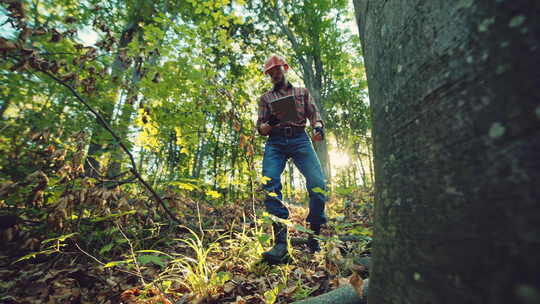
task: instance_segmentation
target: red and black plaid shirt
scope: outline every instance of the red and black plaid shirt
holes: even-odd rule
[[[294,95],[298,114],[296,121],[287,122],[283,122],[276,125],[276,127],[294,126],[301,127],[306,127],[307,118],[312,126],[317,122],[319,122],[324,125],[319,111],[308,89],[298,87],[293,87],[289,81],[286,90],[278,90],[274,89],[265,93],[260,97],[259,102],[258,118],[256,126],[260,134],[259,128],[261,124],[269,121],[271,113],[269,106],[270,102],[279,98],[290,95]]]

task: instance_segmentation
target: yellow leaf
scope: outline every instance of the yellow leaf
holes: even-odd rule
[[[266,176],[264,176],[261,178],[261,182],[263,185],[267,184],[267,182],[271,180],[271,178]]]
[[[210,190],[206,192],[207,195],[213,198],[218,198],[222,195],[220,193],[214,190]]]

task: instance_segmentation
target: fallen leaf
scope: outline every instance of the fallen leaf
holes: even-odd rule
[[[236,285],[232,282],[228,282],[224,284],[223,288],[225,292],[225,293],[229,293],[235,289]]]
[[[355,272],[350,278],[350,283],[354,288],[356,292],[359,297],[363,297],[363,279]]]
[[[281,294],[287,297],[288,297],[294,293],[298,287],[299,286],[295,284],[291,286],[290,286],[285,289],[284,289],[279,293]]]
[[[241,296],[237,296],[235,300],[234,304],[246,304],[246,300],[244,300]]]
[[[345,278],[341,277],[337,279],[338,287],[342,287],[348,285],[350,281],[348,278]]]

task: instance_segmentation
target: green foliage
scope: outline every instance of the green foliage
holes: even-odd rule
[[[35,252],[30,253],[19,258],[15,262],[15,263],[34,258],[40,255],[49,255],[62,252],[59,250],[67,245],[63,242],[67,239],[73,237],[77,233],[70,233],[70,234],[58,236],[59,237],[50,238],[42,241],[40,245],[45,245],[51,243],[53,243],[42,250]]]
[[[37,247],[24,249],[31,252],[19,258],[19,262],[64,251],[77,251],[76,244],[94,258],[104,262],[102,267],[132,271],[139,266],[144,270],[159,267],[162,272],[157,280],[167,288],[181,280],[197,295],[215,294],[234,276],[226,267],[239,264],[259,276],[277,271],[256,262],[264,249],[270,245],[271,236],[261,228],[276,219],[258,216],[262,192],[257,189],[269,179],[260,175],[264,138],[257,134],[254,126],[258,96],[271,86],[259,69],[270,52],[284,53],[294,70],[289,75],[293,82],[319,90],[321,109],[325,111],[326,128],[341,148],[353,154],[368,143],[370,125],[366,83],[357,37],[340,27],[351,18],[346,1],[165,1],[100,2],[96,0],[25,1],[25,27],[38,33],[26,36],[3,2],[0,12],[2,39],[17,43],[18,50],[4,52],[0,69],[0,209],[12,211],[31,224],[23,229]],[[228,206],[227,215],[236,214],[245,201],[253,205],[252,216],[255,228],[243,223],[241,232],[231,230],[217,240],[209,241],[191,230],[191,237],[170,241],[176,227],[165,221],[165,211],[149,198],[145,189],[132,178],[130,161],[113,138],[71,91],[42,72],[47,72],[73,88],[106,122],[132,152],[140,173],[164,200],[167,207],[187,224],[207,229],[212,220],[223,220],[212,209]],[[263,294],[268,302],[275,302],[288,283],[284,270],[284,281]],[[277,24],[273,9],[275,2],[286,26],[299,43],[294,45]],[[317,188],[312,191],[346,197],[355,195],[355,182],[329,193]],[[314,67],[321,61],[320,80],[315,86],[302,60]],[[188,250],[172,256],[155,249],[159,246],[175,246]],[[369,233],[356,226],[337,228],[368,237]],[[313,291],[298,285],[295,298],[305,298]],[[310,229],[284,221],[299,232],[310,233]],[[210,214],[207,219],[198,217],[199,207]],[[121,223],[126,237],[113,223]]]
[[[138,257],[138,261],[141,265],[145,265],[149,263],[153,263],[160,266],[160,267],[164,267],[166,266],[167,258],[154,255],[141,255]]]
[[[210,255],[219,250],[219,244],[217,240],[207,245],[203,242],[203,238],[198,236],[193,230],[186,228],[190,231],[192,238],[182,239],[176,239],[188,246],[193,252],[193,257],[190,255],[183,255],[179,258],[176,258],[171,261],[172,264],[178,264],[185,274],[185,282],[189,287],[191,291],[198,295],[204,296],[213,294],[216,292],[216,288],[222,285],[231,278],[230,273],[227,272],[215,271],[220,268],[213,265],[209,262]]]

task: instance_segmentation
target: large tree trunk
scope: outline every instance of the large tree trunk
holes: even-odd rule
[[[502,1],[392,0],[354,0],[366,64],[373,119],[376,190],[376,218],[369,303],[375,304],[394,303],[540,303],[540,116],[540,45],[539,6],[537,1],[525,0]]]

